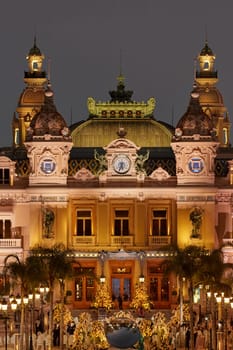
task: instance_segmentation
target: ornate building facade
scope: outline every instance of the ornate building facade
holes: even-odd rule
[[[2,268],[6,254],[13,253],[24,259],[30,248],[39,243],[50,246],[62,242],[75,252],[75,257],[84,271],[93,271],[97,276],[105,278],[113,296],[124,295],[124,307],[128,306],[139,278],[145,280],[151,300],[155,308],[168,308],[176,302],[177,283],[173,276],[164,276],[161,266],[164,259],[168,258],[171,244],[181,247],[193,244],[213,249],[225,242],[232,242],[233,151],[229,143],[230,122],[221,94],[217,88],[217,73],[214,68],[215,57],[207,42],[198,57],[199,66],[187,109],[180,118],[175,128],[153,117],[156,103],[152,96],[145,102],[137,102],[132,99],[133,92],[126,90],[123,76],[119,75],[116,90],[109,92],[110,98],[105,102],[96,102],[94,98],[88,98],[88,117],[85,121],[68,126],[55,107],[51,85],[42,67],[44,57],[34,41],[34,45],[27,56],[28,68],[24,78],[26,86],[20,96],[17,109],[12,122],[12,147],[3,149],[0,156],[0,262]],[[96,290],[96,281],[87,275],[69,282],[66,288],[72,290],[72,304],[74,308],[89,308]],[[225,250],[225,258],[229,260],[233,254],[230,248]]]

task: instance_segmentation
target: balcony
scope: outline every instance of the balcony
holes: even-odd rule
[[[72,244],[73,246],[80,245],[94,245],[95,243],[95,236],[73,236],[72,239]]]
[[[119,246],[129,246],[133,245],[133,237],[135,236],[111,236],[111,245],[114,246],[114,245]]]
[[[149,246],[158,247],[169,245],[171,244],[171,236],[149,236]]]
[[[0,239],[0,249],[5,248],[22,248],[22,239],[20,238],[3,238],[5,239]]]

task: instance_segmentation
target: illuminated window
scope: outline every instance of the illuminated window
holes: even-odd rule
[[[77,275],[79,274],[83,276],[81,276],[76,278],[75,281],[75,300],[78,301],[92,301],[94,298],[95,293],[94,286],[94,279],[95,281],[94,274],[94,268],[87,267],[84,267],[80,268],[76,268],[75,271]]]
[[[77,214],[76,223],[77,223],[76,228],[76,234],[79,236],[91,236],[92,234],[92,214],[91,210],[77,210]]]
[[[223,128],[223,143],[226,145],[228,142],[228,137],[227,128]]]
[[[10,184],[10,169],[6,168],[0,168],[0,184]]]
[[[169,282],[168,278],[162,278],[161,283],[161,301],[168,301],[169,299]]]
[[[32,64],[33,70],[36,71],[38,70],[38,62],[37,61],[33,61]]]
[[[125,236],[129,235],[129,211],[127,210],[115,210],[114,227],[114,235],[117,236]]]
[[[167,236],[168,234],[168,229],[167,214],[167,210],[165,209],[160,209],[158,210],[153,210],[152,227],[152,235],[155,236]]]
[[[7,219],[2,219],[4,220],[0,220],[0,238],[11,238],[11,229],[12,223],[11,225],[11,220]]]
[[[209,70],[209,61],[205,61],[204,63],[204,67],[202,68],[206,71]]]
[[[150,278],[149,290],[150,300],[157,301],[158,299],[158,278],[157,278],[151,277],[153,278]]]
[[[161,266],[151,266],[148,271],[149,285],[149,296],[151,301],[158,302],[168,302],[169,300],[169,295],[170,289],[169,291],[170,283],[169,278],[163,276],[161,269],[162,270]]]

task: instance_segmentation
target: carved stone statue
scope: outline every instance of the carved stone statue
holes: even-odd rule
[[[198,238],[200,235],[200,230],[202,222],[203,212],[203,210],[201,208],[197,207],[195,207],[191,212],[189,217],[191,222],[192,222],[193,230],[192,228],[192,233],[191,237],[196,238]]]
[[[107,171],[107,160],[104,154],[99,154],[96,150],[95,148],[94,152],[94,156],[95,160],[97,160],[99,163],[99,169],[98,167],[97,175],[98,175],[102,174],[106,169]]]
[[[53,237],[53,228],[55,216],[54,212],[50,209],[48,208],[44,208],[46,209],[43,209],[42,223],[43,229],[43,236],[47,238],[49,238]]]
[[[142,173],[146,174],[146,170],[144,168],[144,164],[149,157],[149,150],[147,150],[147,153],[143,155],[143,154],[138,155],[135,161],[135,167],[137,174]]]

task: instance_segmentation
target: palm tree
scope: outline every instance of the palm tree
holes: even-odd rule
[[[20,260],[17,255],[11,254],[5,258],[4,265],[4,273],[5,281],[7,276],[9,276],[11,280],[16,284],[16,287],[19,287],[20,291],[21,299],[21,306],[20,329],[20,350],[23,349],[23,341],[25,329],[25,306],[23,302],[23,299],[26,294],[28,294],[29,290],[35,286],[38,282],[38,278],[39,274],[35,273],[35,266],[38,266],[33,264],[33,259],[29,257],[24,261]],[[13,287],[11,285],[11,290]]]
[[[64,244],[58,243],[51,247],[47,247],[38,245],[31,249],[30,254],[38,259],[38,265],[41,267],[43,278],[48,282],[50,299],[49,327],[50,349],[52,346],[52,341],[53,319],[54,297],[55,284],[59,281],[60,291],[60,298],[62,306],[62,311],[64,306],[64,300],[65,280],[73,276],[74,275],[73,264],[73,251],[65,248]],[[60,346],[62,349],[63,343],[63,325],[64,327],[63,313],[61,313],[60,328]]]
[[[163,264],[164,269],[165,273],[175,273],[179,279],[180,287],[180,299],[181,317],[181,321],[183,321],[182,317],[183,299],[183,280],[185,279],[188,283],[189,304],[190,316],[190,334],[191,350],[195,349],[194,348],[194,322],[193,299],[193,294],[194,286],[197,281],[199,272],[201,268],[202,264],[202,258],[207,254],[207,250],[201,247],[191,245],[182,249],[177,247],[173,248],[173,257],[166,260]]]
[[[215,249],[209,254],[202,256],[202,265],[199,271],[198,275],[200,283],[204,285],[208,286],[211,293],[211,306],[212,328],[212,337],[211,341],[213,350],[216,350],[217,339],[216,338],[216,315],[215,308],[216,300],[215,302],[214,292],[220,292],[224,291],[226,295],[231,295],[231,281],[225,277],[225,272],[230,269],[232,270],[233,266],[232,264],[223,262],[223,254],[221,249]]]

